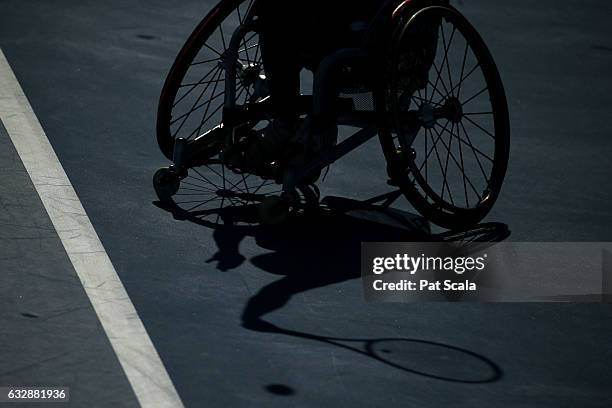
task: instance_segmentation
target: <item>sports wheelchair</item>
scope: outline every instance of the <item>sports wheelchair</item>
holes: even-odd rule
[[[500,194],[508,163],[510,131],[507,103],[501,79],[493,59],[480,35],[462,15],[445,1],[389,1],[370,25],[358,29],[355,43],[324,58],[317,66],[314,74],[312,95],[300,95],[300,115],[313,118],[332,113],[337,123],[355,130],[352,135],[331,143],[321,143],[325,136],[312,127],[307,130],[304,152],[283,162],[270,163],[266,171],[254,171],[240,161],[245,157],[244,141],[252,131],[261,130],[272,118],[272,107],[259,45],[257,0],[221,0],[200,23],[180,51],[165,82],[159,104],[157,120],[157,139],[161,151],[173,164],[154,173],[154,188],[161,202],[171,204],[212,223],[281,223],[290,213],[317,207],[320,196],[316,181],[330,165],[377,136],[386,162],[386,183],[392,191],[365,201],[387,207],[403,196],[429,221],[449,229],[468,228],[478,223],[489,213]]]

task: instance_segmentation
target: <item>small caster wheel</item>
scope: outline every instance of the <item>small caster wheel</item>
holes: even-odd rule
[[[291,207],[287,199],[272,196],[274,197],[267,197],[259,204],[258,209],[259,215],[262,223],[266,225],[279,225],[286,221],[290,213]]]
[[[180,185],[180,176],[176,172],[169,168],[165,167],[160,169],[154,174],[153,181],[153,185],[158,197],[162,201],[167,201],[178,192]]]

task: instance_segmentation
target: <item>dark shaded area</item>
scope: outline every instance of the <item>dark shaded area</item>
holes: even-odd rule
[[[362,242],[448,241],[493,243],[507,239],[510,233],[507,225],[500,223],[483,224],[466,231],[451,231],[438,234],[431,234],[427,221],[418,216],[395,209],[382,207],[340,197],[327,197],[322,200],[322,206],[305,214],[296,214],[280,226],[255,225],[246,227],[229,224],[214,225],[198,217],[199,211],[185,211],[172,202],[155,202],[157,206],[171,212],[176,219],[185,220],[207,227],[215,227],[213,235],[219,251],[207,262],[217,262],[217,268],[224,272],[238,267],[247,259],[239,252],[239,244],[247,236],[253,236],[260,247],[271,252],[253,258],[249,261],[260,270],[282,277],[264,287],[247,301],[242,316],[242,326],[253,331],[272,333],[314,341],[351,351],[373,359],[389,367],[435,380],[472,384],[495,382],[502,377],[503,371],[495,362],[473,351],[446,344],[411,338],[375,338],[371,339],[330,337],[282,328],[266,319],[266,315],[284,307],[295,296],[303,292],[360,278],[360,252]],[[223,213],[242,219],[251,218],[252,206],[222,208]],[[391,350],[394,344],[404,345],[404,353]],[[415,356],[420,356],[420,364],[413,368]]]
[[[270,393],[282,396],[287,396],[292,395],[296,392],[290,387],[285,385],[279,384],[272,384],[265,386],[265,388]]]

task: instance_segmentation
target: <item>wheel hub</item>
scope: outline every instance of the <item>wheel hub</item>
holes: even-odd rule
[[[434,127],[438,120],[443,118],[455,123],[459,123],[463,117],[463,111],[461,103],[456,97],[452,96],[447,98],[445,102],[437,107],[430,103],[424,103],[419,106],[419,116],[423,126],[427,129],[430,129]]]
[[[454,123],[459,123],[463,116],[463,111],[461,103],[456,97],[452,96],[445,101],[442,109],[444,110],[444,117]]]
[[[435,125],[437,120],[434,109],[432,104],[428,103],[423,103],[420,108],[420,116],[424,127],[431,130]]]
[[[249,86],[255,83],[259,78],[261,68],[259,64],[247,64],[245,65],[239,65],[239,70],[238,74],[242,81],[245,86]]]

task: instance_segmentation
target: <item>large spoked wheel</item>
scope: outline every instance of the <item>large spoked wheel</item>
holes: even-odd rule
[[[157,120],[157,138],[160,149],[167,158],[172,161],[175,141],[181,138],[187,140],[188,144],[196,139],[211,138],[210,143],[214,148],[198,149],[207,155],[197,159],[198,166],[180,171],[174,168],[160,169],[154,178],[154,186],[161,203],[178,217],[191,220],[212,227],[228,224],[237,225],[249,225],[267,221],[262,215],[261,207],[280,195],[282,189],[273,181],[245,172],[233,165],[226,164],[240,151],[235,143],[229,148],[223,141],[230,129],[223,126],[222,119],[226,89],[225,84],[226,71],[231,57],[227,51],[232,37],[244,25],[255,0],[222,0],[198,25],[177,56],[164,85],[160,99]],[[259,102],[269,96],[257,32],[247,30],[241,34],[236,66],[236,106],[241,107]],[[310,188],[304,187],[293,202],[302,205],[307,200],[310,206],[314,199]],[[239,129],[247,133],[250,128],[260,129],[267,124],[266,119],[258,122],[253,120]],[[262,211],[267,216],[269,212]]]
[[[180,137],[190,141],[207,134],[218,136],[218,132],[209,132],[221,124],[225,93],[225,75],[227,64],[227,49],[231,38],[238,26],[243,24],[255,0],[222,0],[199,24],[184,45],[176,59],[165,82],[160,99],[157,118],[157,140],[162,153],[172,161],[174,141]],[[267,96],[265,77],[259,44],[259,35],[255,32],[246,32],[241,39],[241,45],[238,50],[236,102],[239,105],[255,102]]]
[[[431,221],[441,226],[452,229],[468,227],[477,224],[489,213],[500,193],[508,164],[510,137],[507,103],[501,79],[493,59],[481,37],[469,22],[453,8],[436,6],[423,9],[403,19],[394,32],[386,78],[377,96],[377,108],[384,118],[380,131],[381,141],[392,177],[416,209]]]

